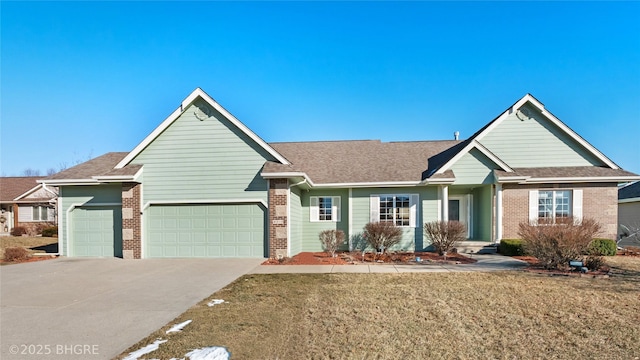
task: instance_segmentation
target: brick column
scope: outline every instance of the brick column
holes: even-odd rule
[[[288,179],[271,179],[269,182],[268,201],[269,221],[269,257],[273,258],[286,257],[288,251],[287,247],[288,221],[287,215],[288,189]]]
[[[123,256],[124,259],[141,259],[141,228],[140,189],[140,184],[136,183],[122,183],[122,226]]]

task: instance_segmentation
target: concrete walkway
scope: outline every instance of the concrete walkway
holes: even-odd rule
[[[395,264],[366,264],[344,265],[261,265],[250,272],[250,274],[304,273],[391,273],[422,272],[480,272],[497,271],[518,270],[527,266],[526,262],[506,256],[491,254],[473,255],[473,258],[479,261],[473,264],[445,264],[430,262],[397,265]]]

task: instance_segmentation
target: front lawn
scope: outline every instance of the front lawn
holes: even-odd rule
[[[232,359],[474,359],[521,359],[544,358],[568,359],[581,358],[633,359],[640,356],[640,258],[616,257],[612,265],[621,275],[603,279],[540,275],[523,272],[479,273],[445,273],[269,275],[247,275],[206,299],[128,350],[123,355],[152,343],[158,338],[169,339],[157,349],[143,358],[183,358],[190,350],[211,346],[223,346],[229,349]],[[169,326],[193,319],[181,332],[165,334]],[[206,304],[213,299],[222,299],[226,302],[211,307]]]
[[[2,236],[0,239],[0,259],[4,258],[4,252],[6,248],[13,247],[23,247],[30,250],[31,253],[53,253],[57,252],[58,238],[50,237],[35,237],[21,236],[17,237],[11,236]]]

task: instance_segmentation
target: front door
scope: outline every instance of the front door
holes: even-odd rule
[[[472,211],[472,195],[462,195],[460,196],[450,196],[448,203],[448,219],[451,221],[459,221],[466,225],[467,231],[467,238],[472,238],[472,219],[471,215]]]

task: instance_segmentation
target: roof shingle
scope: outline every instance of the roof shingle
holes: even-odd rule
[[[45,177],[40,176],[38,177],[0,177],[0,201],[5,202],[12,202],[14,199],[30,190],[39,185],[36,180],[44,179]]]

